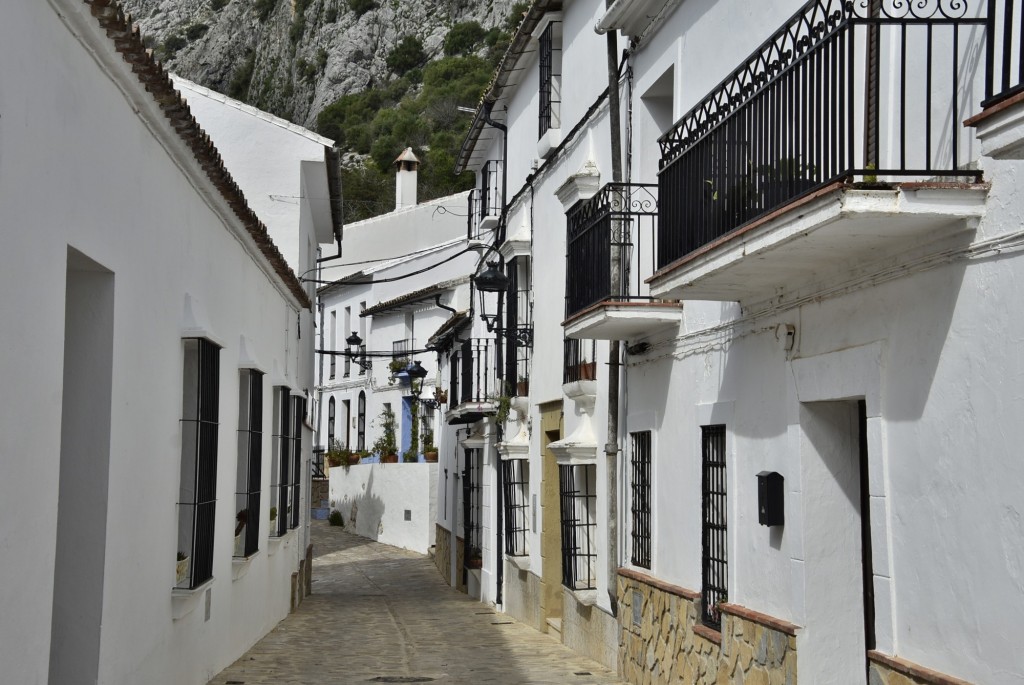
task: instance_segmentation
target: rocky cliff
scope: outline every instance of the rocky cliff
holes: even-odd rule
[[[179,75],[310,128],[315,128],[317,113],[340,96],[384,83],[391,77],[386,58],[405,37],[417,37],[429,58],[440,56],[445,36],[454,24],[475,19],[486,29],[503,24],[513,0],[248,0],[122,0],[151,46],[165,61],[168,68]]]

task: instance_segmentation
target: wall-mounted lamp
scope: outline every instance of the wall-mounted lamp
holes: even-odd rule
[[[370,369],[373,363],[358,349],[362,343],[361,337],[354,331],[345,341],[350,349],[346,354],[356,365],[365,370]],[[354,351],[352,348],[356,348]]]
[[[487,298],[485,293],[503,293],[507,290],[509,283],[509,278],[501,271],[499,262],[487,262],[487,269],[472,278],[480,298],[480,317],[486,323],[488,332],[493,332],[500,316],[500,304],[498,311],[491,313],[487,312],[486,304]]]

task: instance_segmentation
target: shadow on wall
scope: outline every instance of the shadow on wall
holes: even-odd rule
[[[374,493],[375,472],[371,471],[361,495],[354,497],[348,494],[339,502],[335,502],[335,507],[342,515],[347,530],[358,535],[374,540],[379,540],[384,532],[384,517],[386,509],[385,502]]]

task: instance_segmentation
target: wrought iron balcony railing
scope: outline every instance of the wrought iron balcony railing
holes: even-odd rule
[[[583,340],[567,338],[564,340],[563,355],[563,383],[569,383],[584,380],[596,380],[596,348],[594,340]]]
[[[567,215],[566,319],[599,302],[649,299],[649,290],[644,281],[655,272],[657,245],[654,239],[657,222],[657,186],[652,184],[609,183],[592,198],[577,205]]]
[[[989,0],[987,11],[989,23],[987,29],[986,69],[989,76],[986,87],[985,100],[981,105],[988,107],[1024,91],[1024,9],[1024,0]]]
[[[495,370],[494,344],[492,339],[472,338],[461,342],[449,359],[449,408],[454,409],[465,403],[480,403],[493,400],[499,393]]]
[[[502,162],[498,160],[491,160],[485,163],[481,171],[481,182],[480,186],[470,191],[468,202],[468,239],[473,240],[486,240],[490,238],[486,234],[495,228],[501,212],[502,201],[501,194],[501,184]]]
[[[973,141],[960,124],[994,86],[978,64],[986,60],[992,75],[993,49],[985,34],[992,30],[994,0],[811,0],[660,139],[662,155],[659,185],[658,268],[667,265],[739,227],[827,184],[859,176],[865,181],[946,177],[981,177],[981,171],[966,168]]]

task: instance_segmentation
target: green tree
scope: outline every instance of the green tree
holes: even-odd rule
[[[400,76],[414,68],[422,66],[426,61],[427,57],[420,40],[414,36],[404,36],[386,58],[386,66],[393,72]]]
[[[485,36],[485,31],[478,21],[470,21],[456,23],[444,38],[444,53],[449,56],[472,53],[477,47]]]

